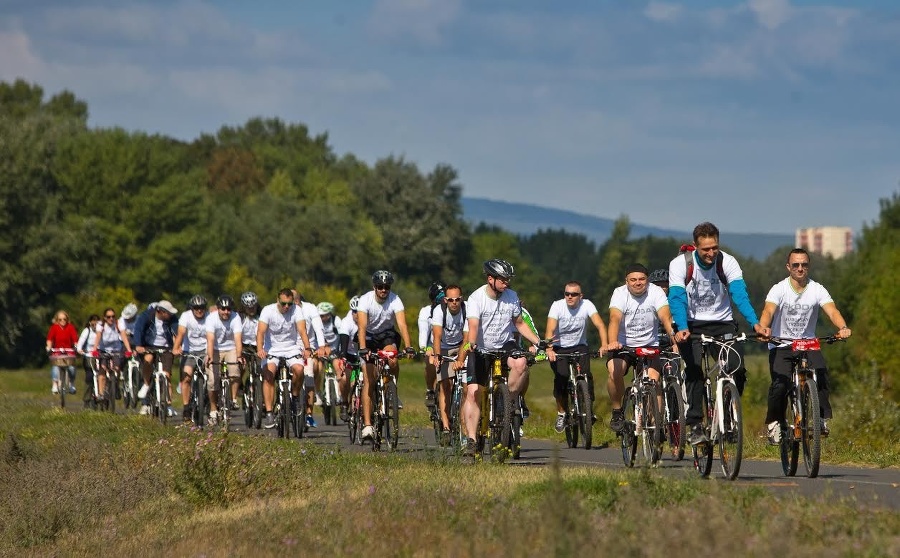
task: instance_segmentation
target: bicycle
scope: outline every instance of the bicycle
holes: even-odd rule
[[[633,384],[627,388],[623,398],[622,408],[625,415],[625,425],[617,435],[621,440],[623,461],[627,467],[634,467],[638,448],[638,439],[641,439],[641,452],[643,460],[650,467],[657,467],[662,456],[661,443],[664,434],[662,414],[659,403],[661,394],[659,382],[649,376],[650,359],[660,354],[659,347],[622,347],[616,354],[629,354],[634,357]]]
[[[210,410],[208,391],[208,376],[205,365],[204,359],[198,355],[190,355],[186,357],[194,360],[190,399],[192,423],[199,428],[205,428],[209,416]]]
[[[592,444],[593,412],[593,400],[590,393],[588,378],[587,374],[582,370],[580,359],[584,357],[594,358],[597,354],[582,352],[558,354],[557,359],[564,357],[567,361],[569,373],[567,396],[567,404],[565,424],[565,434],[568,448],[578,448],[578,439],[580,433],[584,449],[590,449]]]
[[[292,372],[287,364],[287,360],[301,359],[302,355],[299,354],[287,357],[278,357],[278,365],[276,371],[276,387],[274,412],[276,419],[276,430],[279,438],[289,439],[292,429],[296,438],[302,438],[305,426],[305,403],[299,402],[292,394]]]
[[[117,364],[120,360],[121,354],[101,351],[91,357],[91,366],[93,374],[92,398],[87,403],[93,409],[108,410],[115,413],[115,401],[118,397],[118,390],[119,372]],[[100,391],[98,378],[102,373],[106,376],[105,387],[102,394]]]
[[[431,410],[430,416],[434,429],[436,443],[442,446],[447,446],[455,448],[461,447],[466,441],[466,436],[461,436],[460,429],[462,404],[464,400],[464,387],[466,379],[465,367],[457,371],[451,380],[450,397],[445,403],[447,409],[449,437],[445,442],[443,435],[444,431],[438,401]],[[450,366],[457,360],[457,355],[442,355],[434,354],[438,361],[437,367],[440,371],[443,361],[450,361]]]
[[[337,425],[337,408],[343,404],[341,397],[336,373],[332,362],[337,356],[333,354],[326,357],[318,357],[324,365],[322,403],[325,425]]]
[[[808,363],[809,352],[821,350],[821,341],[831,344],[842,339],[836,336],[795,339],[771,337],[770,342],[789,343],[792,351],[796,351],[797,355],[788,358],[792,361],[791,381],[787,396],[786,420],[782,422],[780,452],[783,471],[786,476],[794,476],[797,470],[799,453],[801,447],[808,479],[817,477],[820,465],[822,429],[816,372]]]
[[[531,354],[521,350],[490,350],[473,347],[473,349],[492,364],[487,386],[481,390],[481,417],[476,435],[476,453],[481,454],[482,459],[490,455],[496,455],[499,460],[504,460],[506,456],[498,451],[504,450],[517,459],[521,448],[520,430],[522,425],[520,398],[514,402],[508,386],[508,375],[503,365],[507,358],[526,358]],[[519,411],[514,413],[514,407],[518,407]]]
[[[136,408],[138,402],[137,393],[140,388],[141,379],[140,368],[140,364],[137,353],[132,353],[131,357],[127,360],[125,371],[122,375],[122,393],[123,405],[125,409],[132,408]]]
[[[254,346],[245,345],[243,349],[242,354],[246,363],[247,374],[243,389],[243,405],[245,424],[248,429],[251,428],[260,429],[262,424],[262,418],[265,413],[262,389],[262,375],[256,350]]]
[[[70,389],[70,380],[68,370],[69,366],[74,366],[74,360],[76,353],[75,348],[51,348],[49,352],[49,359],[52,366],[57,366],[59,373],[58,384],[58,394],[60,398],[60,407],[65,409],[65,398],[67,393]]]
[[[233,402],[231,395],[231,380],[228,375],[228,366],[238,365],[241,375],[243,374],[243,363],[239,361],[229,362],[223,357],[218,363],[220,379],[218,393],[218,409],[221,420],[221,428],[227,432],[229,430],[230,422],[231,409]]]
[[[732,377],[740,366],[740,358],[733,346],[736,342],[744,342],[748,338],[745,333],[739,335],[729,334],[719,336],[710,336],[703,334],[691,334],[693,339],[699,338],[702,348],[701,367],[704,379],[703,396],[701,400],[702,427],[709,441],[691,446],[695,469],[704,477],[709,476],[712,465],[714,445],[718,445],[721,469],[725,477],[730,480],[736,479],[740,470],[743,442],[743,422],[741,401],[737,386]],[[728,355],[734,352],[738,365],[733,369],[728,369]],[[711,390],[711,377],[715,377],[716,384],[715,391]],[[715,350],[712,345],[718,349],[714,357],[711,352]]]
[[[663,364],[661,373],[663,400],[663,419],[665,427],[665,436],[670,448],[673,459],[677,461],[683,459],[686,449],[686,428],[685,421],[686,415],[683,374],[681,357],[678,353],[669,351],[661,351],[660,356]]]
[[[364,356],[370,362],[374,363],[378,369],[376,373],[376,384],[372,400],[373,414],[372,419],[375,436],[373,442],[373,451],[380,451],[382,442],[387,442],[389,450],[395,450],[399,442],[399,401],[396,382],[390,367],[390,361],[398,356],[398,351],[379,350],[370,352]]]
[[[348,419],[347,423],[349,432],[351,444],[362,444],[362,431],[364,422],[362,414],[362,391],[364,388],[364,375],[362,372],[360,359],[356,358],[351,360],[348,355],[347,364],[350,368],[349,373],[349,378],[351,389],[348,405]]]
[[[146,349],[146,353],[150,353],[153,358],[152,366],[154,367],[152,388],[150,392],[151,396],[151,415],[156,417],[162,425],[166,425],[169,414],[169,408],[171,401],[169,390],[169,379],[163,368],[163,363],[160,355],[171,352],[169,349],[159,348],[161,349]]]

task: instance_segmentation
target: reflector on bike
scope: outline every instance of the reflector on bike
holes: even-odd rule
[[[820,345],[820,341],[817,339],[796,339],[792,341],[792,350],[797,351],[816,351],[821,349]]]
[[[392,359],[394,358],[398,355],[398,351],[380,350],[376,352],[380,357],[388,359]]]
[[[642,357],[649,357],[658,355],[660,353],[660,349],[657,347],[639,347],[635,349],[635,355]]]

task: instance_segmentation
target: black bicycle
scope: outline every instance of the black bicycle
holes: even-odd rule
[[[581,367],[581,359],[585,357],[592,358],[598,355],[594,353],[574,352],[573,353],[557,354],[557,360],[566,359],[569,373],[566,403],[565,434],[568,448],[575,448],[579,446],[579,434],[581,439],[584,449],[590,449],[592,445],[593,411],[593,399],[590,392],[588,375]]]
[[[649,360],[660,353],[659,347],[624,347],[615,352],[620,354],[625,353],[634,356],[633,381],[624,394],[622,408],[625,415],[625,425],[617,435],[621,438],[623,461],[627,467],[634,467],[638,448],[638,440],[640,440],[643,462],[650,467],[658,466],[661,456],[661,443],[664,437],[664,424],[660,404],[662,394],[659,382],[649,376]]]
[[[260,429],[265,411],[262,389],[262,375],[260,367],[260,362],[255,346],[245,345],[242,352],[246,365],[247,373],[243,389],[243,408],[246,428]]]

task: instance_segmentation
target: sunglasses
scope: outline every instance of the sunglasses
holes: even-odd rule
[[[391,290],[391,286],[389,285],[376,285],[373,287],[377,290],[387,290],[387,291]]]
[[[582,295],[582,293],[578,292],[564,292],[564,295],[567,297],[577,297]]]
[[[289,307],[293,306],[294,302],[292,301],[286,301],[288,302],[283,301],[279,301],[278,304],[283,307]]]
[[[462,297],[448,297],[444,299],[447,301],[445,302],[451,303],[460,302],[462,299]]]
[[[810,264],[807,262],[795,262],[790,264],[791,269],[792,269],[805,268],[803,269],[809,268]]]
[[[103,316],[108,319],[111,318],[115,318],[115,316],[114,314],[111,314]]]

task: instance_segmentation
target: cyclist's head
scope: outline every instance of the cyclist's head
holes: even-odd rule
[[[245,308],[252,308],[258,305],[258,299],[257,294],[251,291],[246,291],[241,296],[241,302]]]
[[[192,296],[188,304],[191,310],[207,310],[208,303],[206,298],[199,294],[195,294],[197,295]]]
[[[324,301],[317,304],[317,309],[320,316],[329,315],[334,311],[334,306],[331,302]]]
[[[126,320],[133,319],[136,315],[138,310],[137,306],[133,303],[128,303],[123,309],[121,313],[121,317]]]
[[[372,283],[376,288],[380,286],[385,286],[390,287],[394,281],[394,277],[390,271],[384,270],[378,270],[373,274],[372,279]]]
[[[649,276],[648,281],[660,287],[668,294],[669,284],[669,274],[667,269],[655,269]]]
[[[697,225],[693,232],[694,244],[698,259],[706,265],[710,265],[715,261],[718,256],[719,250],[719,230],[715,225],[709,222],[705,222]]]
[[[350,299],[349,304],[349,309],[354,313],[358,311],[358,307],[360,298],[359,296],[354,296]]]
[[[450,284],[445,287],[445,296],[444,300],[447,304],[449,311],[455,315],[462,302],[462,290],[460,286],[456,284]]]
[[[648,271],[646,267],[639,263],[633,263],[626,270],[625,283],[629,292],[634,296],[641,296],[647,291],[648,281]]]
[[[492,259],[484,262],[483,267],[484,274],[487,276],[487,285],[497,293],[502,293],[507,287],[512,278],[516,275],[512,264],[502,259]]]
[[[445,284],[441,281],[434,281],[429,288],[429,298],[432,304],[440,301],[445,295]]]
[[[235,302],[231,296],[227,295],[220,295],[216,301],[216,306],[218,310],[223,311],[221,310],[233,311],[235,308]]]
[[[581,303],[583,295],[583,290],[581,284],[576,281],[569,281],[564,288],[564,299],[568,307],[576,308]]]

